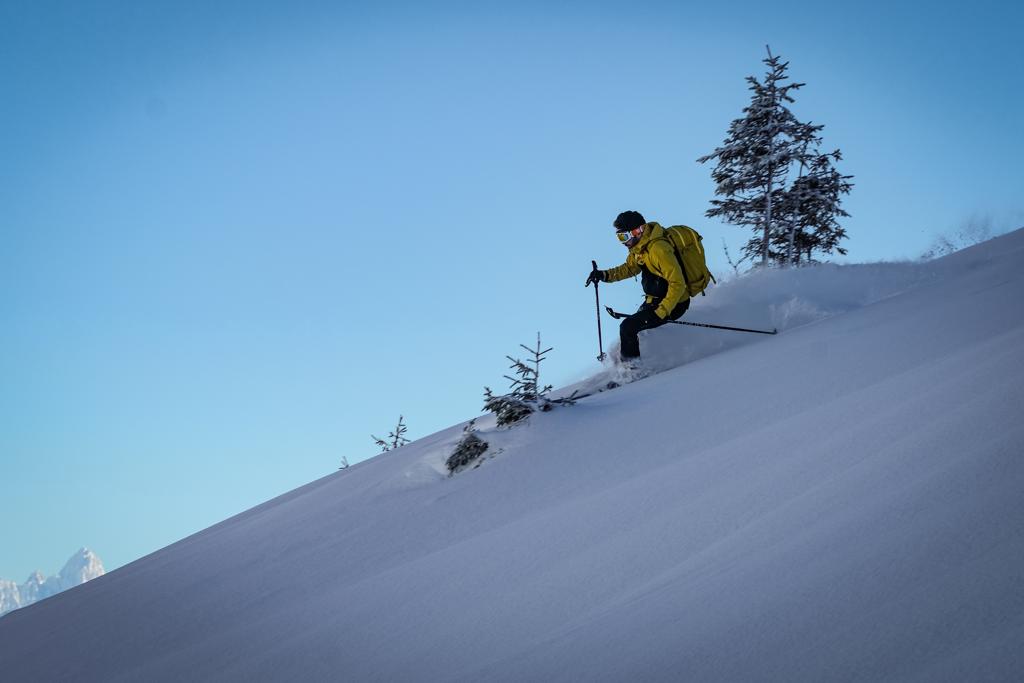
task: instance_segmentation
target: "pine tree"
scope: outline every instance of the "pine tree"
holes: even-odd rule
[[[482,454],[488,450],[489,445],[486,441],[479,437],[474,428],[475,420],[471,420],[464,428],[462,436],[451,454],[446,461],[446,466],[450,474],[454,474],[458,470],[465,467],[472,462],[479,459]]]
[[[822,127],[799,122],[786,105],[795,101],[791,93],[803,87],[803,83],[787,82],[788,62],[783,62],[768,49],[768,55],[763,61],[768,68],[763,83],[753,76],[746,78],[752,93],[750,103],[744,110],[744,117],[731,122],[727,139],[710,154],[697,159],[701,164],[716,158],[717,164],[711,175],[716,185],[715,195],[723,198],[712,200],[712,208],[705,213],[709,217],[721,216],[730,223],[751,226],[756,234],[744,247],[744,253],[754,258],[760,253],[762,266],[768,264],[774,230],[787,223],[785,195],[785,188],[791,165],[805,158],[809,143]]]
[[[388,434],[388,440],[386,441],[371,434],[371,437],[377,446],[381,447],[381,452],[387,452],[398,448],[410,442],[410,440],[404,437],[408,427],[403,422],[404,417],[400,415],[398,423],[394,431]]]
[[[848,251],[839,245],[841,239],[846,239],[846,231],[838,223],[838,217],[849,217],[849,213],[841,207],[842,195],[849,194],[853,186],[850,181],[853,175],[841,175],[834,165],[842,159],[841,150],[837,149],[830,153],[817,155],[811,162],[811,187],[804,200],[798,207],[798,214],[801,220],[801,227],[813,235],[807,246],[807,259],[811,258],[812,249],[827,254],[835,251],[844,256]]]
[[[705,213],[709,217],[719,216],[734,224],[752,226],[755,235],[744,245],[745,258],[760,257],[762,266],[770,262],[791,264],[814,251],[845,254],[838,242],[847,236],[836,218],[849,215],[841,208],[841,195],[850,193],[852,176],[841,175],[834,166],[842,158],[839,150],[825,154],[820,153],[822,125],[800,122],[786,105],[795,101],[791,93],[806,84],[788,82],[788,65],[769,50],[764,62],[768,69],[762,82],[753,76],[746,78],[753,95],[743,118],[732,121],[725,143],[711,154],[697,159],[701,164],[715,158],[718,163],[712,173],[719,199],[712,200],[712,208]],[[793,167],[798,167],[798,174],[791,184],[789,180]]]
[[[834,164],[842,159],[839,149],[829,153],[817,153],[808,160],[806,171],[802,166],[800,176],[794,181],[785,198],[790,218],[789,230],[784,234],[776,234],[773,238],[773,256],[789,264],[795,264],[805,257],[810,262],[814,251],[826,254],[832,253],[847,254],[846,249],[838,245],[846,236],[846,231],[838,224],[838,218],[850,215],[841,207],[842,195],[850,193],[852,185],[849,181],[852,177],[840,174]]]
[[[548,402],[542,396],[553,387],[547,385],[542,387],[539,382],[540,365],[552,348],[541,350],[541,341],[539,331],[537,337],[537,344],[535,350],[521,344],[519,345],[534,357],[526,362],[511,356],[506,356],[512,364],[510,368],[514,371],[515,376],[504,375],[511,382],[510,391],[503,395],[495,395],[489,387],[485,387],[485,410],[496,414],[498,426],[515,423],[525,418],[538,409],[549,410]]]
[[[509,392],[502,395],[495,395],[489,387],[485,387],[484,400],[484,409],[496,415],[498,427],[515,423],[524,419],[537,410],[544,412],[551,410],[555,405],[575,405],[576,393],[556,399],[549,399],[544,395],[552,389],[551,385],[541,385],[539,379],[540,364],[553,348],[542,350],[540,333],[538,331],[536,348],[519,345],[534,357],[526,361],[510,356],[506,356],[512,364],[510,368],[514,371],[515,376],[504,375],[511,383]]]

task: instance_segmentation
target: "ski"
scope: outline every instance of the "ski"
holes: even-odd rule
[[[613,381],[608,381],[605,385],[596,389],[583,394],[579,394],[575,392],[571,395],[551,402],[557,402],[559,401],[566,402],[565,399],[572,401],[583,399],[622,386],[619,382]]]
[[[773,335],[777,334],[777,328],[773,328],[771,331],[745,328],[712,324],[686,321],[672,320],[668,320],[667,323],[726,330]],[[619,319],[627,317],[631,314],[622,313],[613,310],[609,305],[604,308],[612,318]]]

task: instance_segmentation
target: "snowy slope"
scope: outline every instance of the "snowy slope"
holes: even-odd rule
[[[1024,382],[1024,230],[932,263],[768,273],[731,283],[695,305],[693,319],[741,320],[769,302],[764,324],[785,323],[778,337],[729,338],[694,328],[659,329],[643,340],[648,356],[672,370],[531,419],[528,425],[486,434],[495,457],[449,480],[442,466],[460,426],[305,486],[71,591],[0,619],[0,669],[5,681],[358,680],[692,680],[696,681],[947,680],[1015,680],[1024,666]]]

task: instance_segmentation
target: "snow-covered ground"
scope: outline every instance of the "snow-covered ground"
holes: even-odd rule
[[[359,680],[634,681],[1019,680],[1024,661],[1024,230],[926,264],[884,264],[768,272],[724,284],[696,303],[688,319],[781,328],[775,338],[669,326],[645,335],[643,349],[664,373],[531,418],[528,424],[497,432],[478,421],[492,447],[481,466],[447,478],[443,465],[461,425],[307,485],[73,590],[0,618],[0,673],[5,681]]]

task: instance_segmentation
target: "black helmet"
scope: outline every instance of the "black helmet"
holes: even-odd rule
[[[644,225],[646,221],[642,215],[636,211],[626,211],[619,214],[615,220],[613,225],[617,231],[628,231]]]

